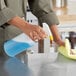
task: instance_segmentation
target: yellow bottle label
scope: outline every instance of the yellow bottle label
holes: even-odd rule
[[[52,35],[48,37],[51,39],[49,40],[53,41],[54,40]]]

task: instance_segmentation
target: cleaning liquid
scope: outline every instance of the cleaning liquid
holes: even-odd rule
[[[14,38],[10,40],[5,42],[4,44],[4,48],[5,52],[8,56],[13,57],[24,51],[25,51],[29,48],[35,44],[35,42],[31,40],[28,36],[23,33]]]

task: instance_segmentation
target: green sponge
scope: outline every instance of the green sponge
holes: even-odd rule
[[[68,39],[65,39],[65,46],[59,46],[58,49],[59,52],[66,57],[72,59],[76,59],[76,50],[75,49],[71,49],[70,43]],[[71,54],[71,50],[72,52],[75,54]]]

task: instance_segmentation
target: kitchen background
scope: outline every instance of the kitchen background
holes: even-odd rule
[[[76,43],[76,0],[50,0],[50,4],[53,9],[57,15],[60,21],[60,23],[58,27],[60,34],[63,40],[66,38],[68,38],[69,39],[71,43],[71,47],[75,49],[76,49],[76,45],[75,47]],[[30,23],[34,24],[38,24],[38,20],[31,12],[27,3],[27,21]],[[48,52],[46,50],[48,49],[49,50],[50,49],[49,46],[50,46],[49,41],[50,40],[46,39],[44,41],[44,49],[46,49],[43,51]],[[28,50],[32,50],[30,51],[33,52],[37,53],[38,52],[37,48],[38,50],[38,43],[35,43],[37,44]]]

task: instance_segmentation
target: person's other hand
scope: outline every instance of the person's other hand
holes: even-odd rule
[[[65,42],[61,40],[57,40],[59,41],[55,41],[58,45],[59,46],[65,46]]]

